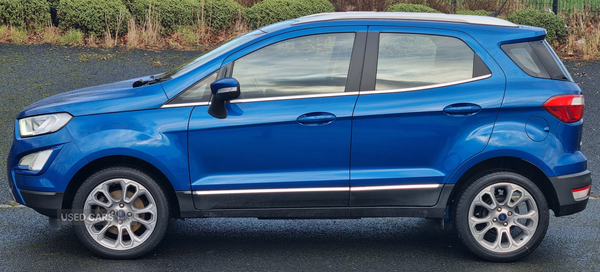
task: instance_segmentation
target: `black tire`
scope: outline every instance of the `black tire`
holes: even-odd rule
[[[475,180],[460,193],[454,207],[454,225],[459,237],[466,247],[480,258],[490,261],[499,262],[508,262],[520,259],[534,251],[544,238],[549,224],[549,211],[547,202],[543,194],[537,186],[527,178],[514,172],[495,172],[481,177]],[[511,189],[514,193],[510,196],[506,196]]]
[[[100,215],[102,219],[98,221],[74,222],[75,231],[81,242],[92,251],[101,257],[113,259],[130,259],[139,257],[153,250],[162,239],[168,227],[169,219],[169,203],[164,191],[152,177],[137,169],[123,166],[117,166],[104,169],[97,172],[85,180],[76,193],[72,205],[73,212],[79,213],[83,211],[88,218],[89,214]]]

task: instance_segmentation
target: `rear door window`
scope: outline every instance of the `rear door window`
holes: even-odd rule
[[[477,77],[491,74],[487,67],[468,45],[461,40],[456,38],[444,36],[402,33],[380,33],[376,83],[375,90],[386,90],[411,88],[455,82],[471,79]]]

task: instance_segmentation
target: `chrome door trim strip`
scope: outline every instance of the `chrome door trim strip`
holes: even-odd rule
[[[399,185],[377,186],[359,186],[351,187],[351,191],[366,191],[387,190],[397,190],[418,189],[433,189],[438,188],[442,185],[440,184],[417,184],[413,185]]]
[[[399,185],[377,186],[368,186],[346,187],[325,187],[303,188],[287,188],[265,189],[247,189],[225,190],[201,190],[193,191],[193,195],[212,195],[235,194],[246,194],[269,193],[285,193],[308,192],[332,192],[355,191],[365,191],[388,190],[399,190],[422,189],[433,189],[441,187],[443,184],[414,184],[412,185]]]
[[[278,193],[301,192],[321,192],[344,191],[349,191],[349,187],[319,187],[315,188],[289,188],[267,189],[249,189],[227,190],[212,190],[194,191],[194,195],[210,195],[233,194],[244,194],[267,193]]]

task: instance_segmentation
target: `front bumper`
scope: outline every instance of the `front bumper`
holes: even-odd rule
[[[572,190],[585,187],[591,185],[591,172],[587,170],[585,171],[568,175],[558,176],[549,178],[556,192],[558,201],[558,207],[554,211],[556,216],[563,216],[573,214],[583,210],[587,207],[588,198],[581,200],[576,200],[574,199]]]
[[[21,195],[28,207],[33,209],[39,213],[53,218],[58,218],[58,212],[62,209],[62,205],[64,193],[60,192],[46,192],[40,191],[20,190]]]
[[[56,132],[33,137],[21,138],[18,132],[18,123],[15,121],[15,134],[9,156],[7,162],[7,176],[9,185],[12,193],[16,201],[31,208],[44,215],[52,217],[57,217],[57,213],[62,207],[64,193],[69,182],[78,170],[86,164],[86,160],[72,140],[70,133],[64,128]],[[35,152],[45,151],[43,150],[52,150],[51,156],[49,156],[41,170],[30,170],[19,165],[20,160],[24,157]]]

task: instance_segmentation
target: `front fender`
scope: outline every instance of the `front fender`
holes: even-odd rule
[[[87,161],[94,161],[101,158],[120,155],[135,157],[152,164],[166,176],[172,184],[175,190],[190,190],[188,163],[187,130],[188,122],[192,107],[183,107],[181,108],[160,109],[75,117],[67,126],[76,144]]]

